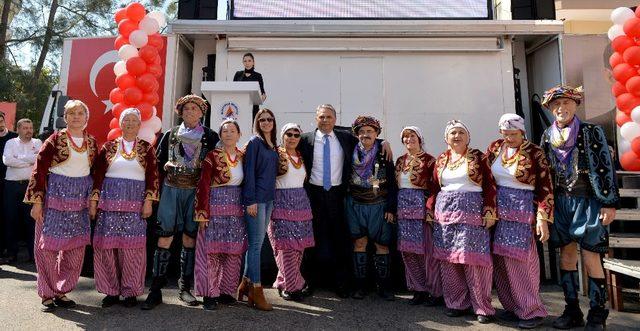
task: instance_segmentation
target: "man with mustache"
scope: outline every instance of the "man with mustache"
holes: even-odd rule
[[[390,270],[389,245],[391,241],[393,231],[392,224],[395,218],[397,199],[397,189],[394,164],[384,158],[380,141],[376,140],[381,131],[381,126],[378,120],[370,116],[358,116],[352,126],[353,133],[358,137],[359,142],[353,150],[352,170],[348,185],[348,192],[345,205],[347,221],[353,243],[353,253],[355,284],[356,290],[351,297],[362,300],[366,294],[365,288],[368,262],[367,245],[369,240],[374,242],[376,249],[374,257],[378,295],[385,300],[394,300],[390,284]]]

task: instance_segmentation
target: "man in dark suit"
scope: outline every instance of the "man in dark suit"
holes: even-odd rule
[[[315,241],[315,248],[309,250],[304,267],[307,279],[316,284],[323,280],[328,281],[330,285],[335,287],[337,295],[343,299],[350,295],[348,284],[351,273],[351,242],[348,228],[344,216],[344,200],[352,168],[352,155],[358,139],[349,133],[344,131],[334,130],[336,122],[336,110],[331,104],[322,104],[316,108],[317,129],[303,134],[299,146],[305,165],[309,180],[305,185],[311,204],[313,216],[313,225]],[[383,147],[387,155],[392,159],[389,143],[385,142]]]

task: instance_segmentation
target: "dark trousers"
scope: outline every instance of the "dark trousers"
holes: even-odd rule
[[[18,251],[18,241],[23,238],[27,245],[29,256],[32,260],[33,254],[35,223],[30,216],[30,212],[31,206],[23,202],[28,183],[28,181],[17,181],[5,180],[4,187],[4,236],[7,247],[8,257],[17,257]]]
[[[306,250],[303,266],[305,277],[315,285],[344,286],[348,285],[351,274],[351,242],[347,225],[344,214],[344,208],[345,188],[333,186],[329,191],[325,191],[323,187],[309,184],[307,190],[313,215],[313,224],[315,247]]]

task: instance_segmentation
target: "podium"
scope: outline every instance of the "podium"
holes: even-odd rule
[[[212,130],[217,131],[221,122],[227,118],[234,118],[239,124],[241,131],[241,136],[238,145],[243,146],[253,134],[252,129],[253,120],[252,115],[253,106],[262,104],[260,89],[258,82],[232,82],[226,81],[222,82],[208,81],[203,81],[201,85],[201,91],[211,105],[211,116],[210,121]]]

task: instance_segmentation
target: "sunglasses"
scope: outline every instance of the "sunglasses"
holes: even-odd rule
[[[286,132],[285,135],[290,138],[292,137],[296,138],[300,138],[301,134],[299,133]]]
[[[274,120],[275,119],[270,117],[268,118],[260,118],[259,121],[260,123],[269,122],[273,122]]]

